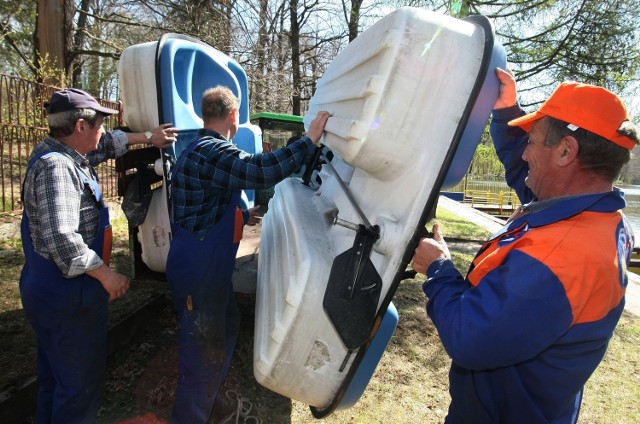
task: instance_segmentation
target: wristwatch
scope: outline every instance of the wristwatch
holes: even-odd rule
[[[147,146],[152,146],[152,139],[153,133],[150,131],[146,131],[144,134],[146,138],[146,142]]]

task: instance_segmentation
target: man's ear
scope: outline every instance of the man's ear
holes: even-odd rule
[[[83,132],[87,129],[88,123],[83,119],[81,118],[77,120],[75,124],[75,130],[79,133],[85,133]]]
[[[576,160],[579,149],[579,144],[576,138],[572,136],[566,136],[561,139],[559,143],[556,147],[557,158],[557,162],[559,166],[566,166],[572,163]]]

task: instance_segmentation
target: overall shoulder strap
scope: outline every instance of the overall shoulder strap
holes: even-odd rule
[[[163,176],[163,184],[167,184],[168,190],[168,197],[172,199],[171,190],[171,183],[174,179],[175,173],[183,167],[185,161],[189,154],[193,151],[199,146],[214,138],[210,136],[204,136],[196,138],[181,152],[172,169],[170,175],[168,183]],[[173,221],[174,213],[173,202],[171,200],[169,207],[170,207],[169,214],[171,223]]]
[[[183,166],[187,156],[199,146],[214,138],[210,136],[205,136],[203,137],[197,138],[192,141],[180,154],[173,168],[173,173],[179,169]]]
[[[55,155],[59,155],[68,159],[72,164],[78,176],[83,182],[92,192],[97,205],[100,210],[104,205],[102,197],[102,193],[99,185],[97,181],[92,179],[79,169],[78,164],[62,152],[48,151],[44,151],[34,155],[29,161],[25,173],[25,180],[23,180],[21,194],[21,199],[24,203],[24,184],[26,179],[26,175],[34,164],[41,159]],[[96,177],[95,172],[89,164],[91,171]]]

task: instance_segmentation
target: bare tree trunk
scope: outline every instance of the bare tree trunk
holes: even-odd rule
[[[349,37],[349,42],[353,41],[358,35],[358,30],[360,15],[361,6],[364,0],[351,0],[351,7],[348,22],[347,21]]]
[[[78,51],[82,50],[86,38],[84,29],[87,27],[87,17],[92,0],[82,0],[80,7],[81,12],[78,18],[78,29],[74,37],[74,51]],[[69,58],[72,71],[72,83],[75,87],[79,85],[82,68],[82,64],[77,59],[73,53],[71,53]]]
[[[71,51],[73,29],[73,16],[75,12],[74,0],[38,0],[38,9],[36,25],[36,35],[37,67],[40,71],[44,67],[48,69],[52,68],[58,71],[54,76],[47,72],[37,79],[45,83],[60,86],[64,85],[70,66],[69,52]]]
[[[258,112],[266,109],[266,89],[267,85],[266,80],[267,75],[265,59],[266,55],[265,50],[268,44],[267,23],[267,16],[268,0],[260,0],[259,20],[258,39],[256,49],[256,67],[255,74],[258,78],[254,78],[254,88],[251,93],[255,93],[254,106]]]
[[[278,23],[273,32],[273,46],[271,55],[275,58],[275,70],[272,68],[274,65],[270,64],[268,65],[274,76],[275,74],[275,81],[272,77],[270,80],[278,89],[272,94],[271,89],[268,95],[270,107],[275,111],[286,113],[291,111],[290,95],[292,90],[289,84],[290,80],[286,77],[289,73],[287,66],[289,62],[289,50],[288,39],[285,33],[286,10],[286,0],[283,0],[277,13],[276,18]]]
[[[231,43],[232,45],[232,26],[234,6],[234,2],[221,1],[221,3],[227,7],[224,9],[226,20],[225,27],[225,46],[227,46],[226,54],[231,54],[232,48]]]
[[[290,42],[291,46],[292,82],[292,113],[295,115],[301,115],[301,94],[300,53],[300,28],[298,18],[298,0],[290,0]]]

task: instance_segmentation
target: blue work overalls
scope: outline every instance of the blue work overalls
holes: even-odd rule
[[[228,371],[239,328],[239,313],[233,290],[232,275],[242,230],[241,191],[236,189],[222,218],[202,237],[172,223],[173,237],[167,260],[166,274],[180,323],[179,350],[179,373],[175,403],[170,422],[187,424],[206,423],[210,416],[215,402]],[[187,155],[200,143],[195,140],[181,155],[174,169],[179,170]]]
[[[25,261],[20,280],[20,290],[24,311],[37,336],[37,363],[39,388],[35,423],[87,423],[95,421],[105,381],[106,367],[108,313],[108,294],[99,281],[85,274],[71,278],[65,278],[55,263],[39,255],[33,247],[28,216],[24,210],[22,218],[21,232]],[[108,209],[102,200],[102,194],[97,182],[77,170],[85,185],[91,190],[96,201],[96,207],[100,208],[100,219],[96,236],[90,247],[107,263],[111,252],[111,231]],[[31,159],[26,171],[42,156],[61,153],[46,152]]]

